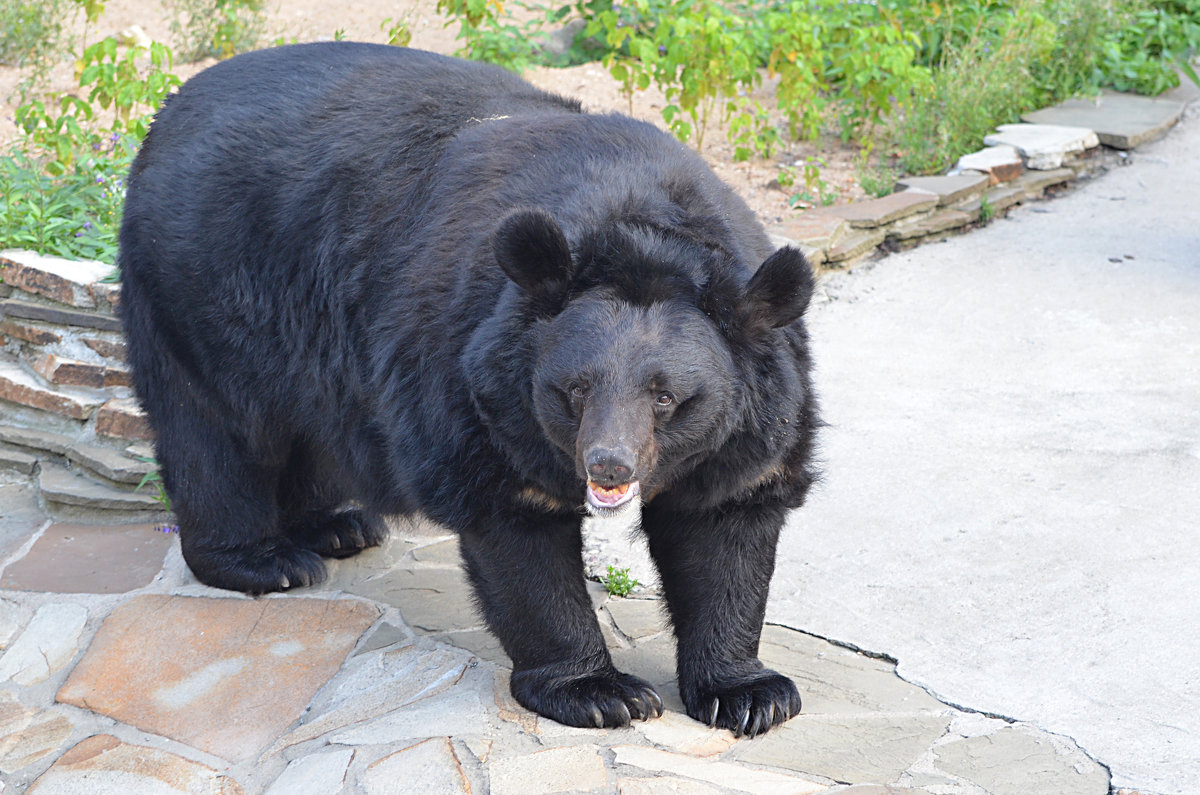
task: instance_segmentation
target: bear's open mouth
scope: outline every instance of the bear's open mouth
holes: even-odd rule
[[[601,485],[589,479],[587,485],[587,501],[591,507],[606,509],[614,509],[626,504],[640,493],[640,486],[638,480],[610,488]]]

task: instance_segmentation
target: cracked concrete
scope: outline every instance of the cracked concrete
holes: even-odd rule
[[[785,530],[768,619],[895,657],[899,674],[950,704],[1028,722],[1073,740],[1112,769],[1113,785],[1163,795],[1200,793],[1200,636],[1196,621],[1196,594],[1200,592],[1200,547],[1192,542],[1200,515],[1200,203],[1200,112],[1194,106],[1170,137],[1137,150],[1129,167],[1115,170],[1053,202],[1019,209],[981,231],[826,277],[810,319],[828,428],[821,439],[826,478]]]

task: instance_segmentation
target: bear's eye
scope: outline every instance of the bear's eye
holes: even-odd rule
[[[568,386],[569,394],[573,397],[579,399],[585,398],[589,394],[589,390],[585,385],[578,383],[573,383]]]
[[[659,407],[668,407],[675,404],[676,400],[675,396],[671,392],[664,391],[659,393],[655,399],[655,405]]]

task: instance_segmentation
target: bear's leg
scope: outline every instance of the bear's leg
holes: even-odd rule
[[[156,453],[173,511],[178,521],[182,552],[189,567],[200,581],[210,586],[257,594],[317,583],[325,577],[324,565],[317,553],[293,544],[283,533],[277,499],[283,456],[269,450],[258,449],[217,419],[227,415],[194,393],[180,369],[178,378],[162,378],[142,391],[157,434]],[[159,362],[165,366],[171,363],[165,355]]]
[[[490,515],[461,536],[461,547],[467,570],[489,626],[513,662],[511,689],[514,697],[527,708],[566,725],[585,727],[617,727],[627,725],[633,718],[644,719],[661,716],[663,705],[660,697],[648,682],[616,670],[606,647],[584,579],[579,516],[566,515]]]
[[[677,669],[680,689],[688,714],[701,722],[753,737],[799,713],[801,704],[797,689],[790,679],[763,666],[758,659],[758,647],[764,618],[769,584],[774,569],[775,549],[786,510],[781,506],[755,506],[718,509],[704,513],[678,513],[649,504],[643,508],[643,526],[662,581],[677,640]]]
[[[324,459],[307,445],[298,441],[294,445],[280,483],[279,503],[283,518],[284,532],[296,546],[311,550],[324,557],[347,558],[381,543],[387,534],[386,525],[378,513],[349,503],[349,490],[340,486],[338,473],[323,465]]]

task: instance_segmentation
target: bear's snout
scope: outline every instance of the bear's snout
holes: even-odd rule
[[[604,486],[611,487],[628,483],[631,479],[636,466],[636,454],[627,447],[611,447],[595,446],[585,453],[585,462],[588,479]]]

